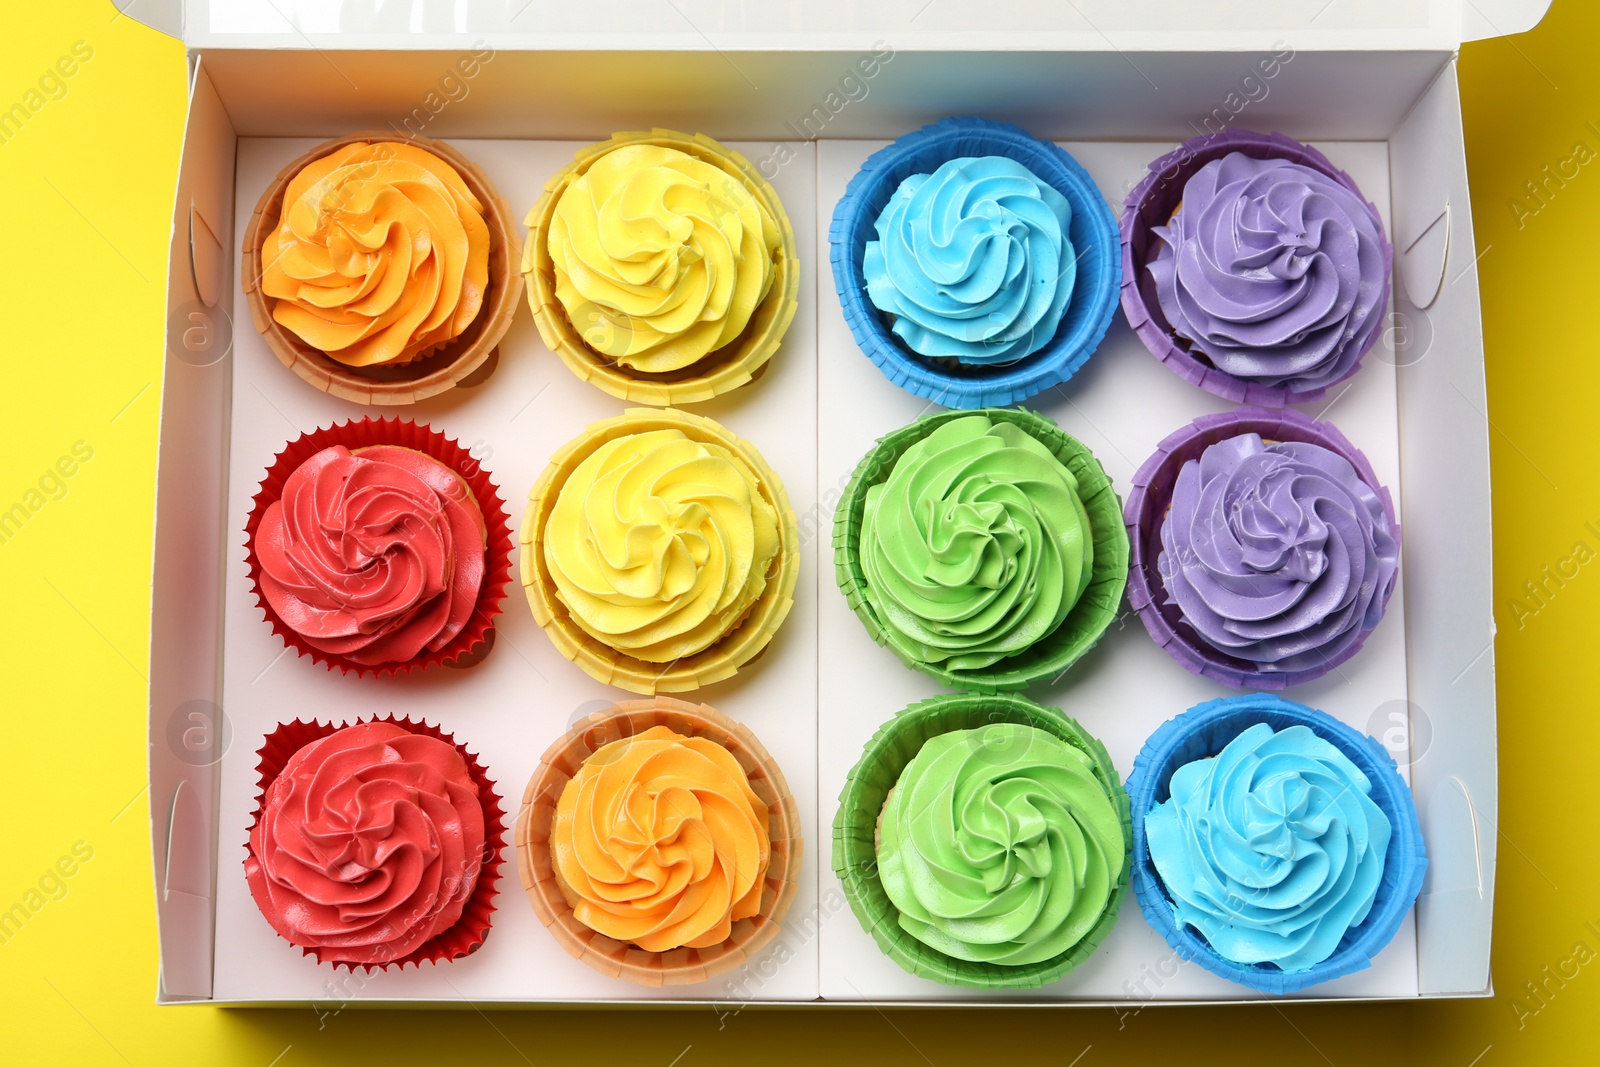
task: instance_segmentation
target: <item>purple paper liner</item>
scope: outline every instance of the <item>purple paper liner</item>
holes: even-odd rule
[[[1324,712],[1266,693],[1214,699],[1191,708],[1160,726],[1141,748],[1127,782],[1132,814],[1132,881],[1139,908],[1150,924],[1184,960],[1196,962],[1210,972],[1265,993],[1284,995],[1369,968],[1372,958],[1391,941],[1419,895],[1428,861],[1413,795],[1384,746]],[[1302,724],[1339,749],[1371,782],[1371,798],[1390,820],[1391,832],[1382,876],[1371,910],[1361,923],[1347,930],[1332,956],[1304,971],[1287,973],[1270,964],[1239,964],[1221,957],[1193,928],[1177,924],[1173,908],[1149,852],[1144,820],[1155,805],[1168,799],[1171,775],[1184,764],[1216,755],[1245,729],[1264,722],[1275,731]]]
[[[905,390],[946,407],[968,410],[1012,405],[1070,379],[1098,347],[1114,315],[1121,269],[1117,257],[1117,225],[1112,209],[1082,166],[1062,148],[1009,124],[972,117],[950,117],[907,134],[870,156],[848,185],[835,209],[829,228],[831,268],[844,316],[859,347],[890,380]],[[862,260],[877,219],[902,180],[916,173],[930,173],[953,158],[1000,155],[1021,163],[1065,197],[1073,209],[1068,236],[1079,254],[1075,287],[1054,337],[1044,347],[1012,363],[988,367],[973,365],[957,371],[915,353],[890,331],[881,312],[867,298]]]
[[[1160,242],[1151,229],[1167,223],[1182,198],[1186,181],[1206,163],[1236,151],[1256,159],[1282,159],[1315,169],[1349,189],[1366,203],[1379,232],[1384,266],[1382,290],[1387,308],[1393,267],[1393,250],[1376,207],[1366,198],[1354,181],[1316,149],[1279,133],[1265,134],[1241,129],[1230,129],[1194,137],[1149,164],[1147,175],[1128,195],[1120,222],[1122,272],[1121,303],[1128,322],[1149,351],[1186,381],[1232,402],[1278,407],[1317,401],[1333,386],[1354,375],[1381,333],[1386,316],[1378,313],[1369,321],[1356,360],[1342,377],[1326,386],[1297,392],[1286,386],[1270,386],[1229,375],[1193,354],[1164,319],[1147,266]]]
[[[1176,604],[1171,604],[1157,565],[1162,546],[1160,536],[1178,474],[1186,462],[1197,459],[1209,445],[1243,434],[1256,433],[1266,440],[1306,442],[1331,450],[1351,463],[1360,478],[1379,496],[1398,549],[1401,530],[1390,492],[1378,478],[1368,459],[1335,427],[1291,409],[1239,408],[1231,412],[1203,416],[1165,438],[1136,472],[1124,506],[1124,519],[1129,532],[1130,556],[1127,588],[1128,600],[1157,644],[1189,671],[1233,688],[1279,690],[1320,678],[1358,653],[1374,630],[1363,631],[1349,646],[1317,667],[1297,672],[1259,670],[1254,664],[1219,652],[1203,642],[1185,622]],[[1396,583],[1391,583],[1380,607],[1380,616],[1386,609]]]

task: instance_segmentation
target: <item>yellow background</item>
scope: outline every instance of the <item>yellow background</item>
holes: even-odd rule
[[[1501,792],[1493,999],[1421,1004],[1226,1008],[1052,1012],[749,1011],[720,1021],[715,1012],[420,1012],[253,1010],[155,1007],[156,955],[144,765],[148,594],[166,247],[184,107],[184,49],[96,0],[12,1],[0,43],[0,109],[8,107],[80,39],[95,54],[0,152],[0,329],[7,335],[0,400],[0,511],[18,501],[79,440],[94,454],[0,552],[0,682],[6,725],[0,768],[0,910],[7,909],[80,841],[93,856],[0,952],[0,1061],[11,1063],[279,1063],[407,1062],[701,1064],[835,1061],[954,1065],[990,1057],[1055,1064],[1231,1061],[1242,1052],[1262,1062],[1482,1065],[1600,1061],[1600,871],[1595,818],[1596,634],[1600,632],[1600,567],[1585,566],[1534,614],[1513,610],[1524,584],[1568,557],[1600,519],[1600,465],[1596,464],[1600,369],[1592,338],[1600,278],[1600,161],[1535,203],[1524,188],[1584,143],[1600,151],[1600,8],[1586,0],[1561,0],[1531,35],[1465,47],[1460,66],[1483,295],[1494,475]],[[1526,992],[1582,944],[1589,964],[1535,1001]]]

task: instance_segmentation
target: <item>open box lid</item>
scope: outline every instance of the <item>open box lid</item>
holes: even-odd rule
[[[1222,9],[1185,0],[1066,0],[900,0],[864,5],[851,0],[809,0],[794,4],[729,3],[724,0],[673,0],[642,6],[634,0],[587,0],[579,5],[552,0],[111,0],[124,14],[197,48],[430,49],[480,42],[507,49],[806,50],[854,49],[887,38],[899,50],[1220,51],[1259,49],[1284,41],[1301,51],[1449,51],[1468,41],[1524,32],[1539,23],[1551,0],[1234,0]]]

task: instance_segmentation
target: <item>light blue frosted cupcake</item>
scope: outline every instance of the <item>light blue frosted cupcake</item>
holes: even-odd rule
[[[974,118],[951,118],[906,135],[868,159],[837,206],[830,232],[833,273],[847,322],[863,351],[898,385],[947,407],[970,408],[1011,405],[1070,378],[1102,340],[1115,306],[1120,278],[1117,227],[1109,207],[1083,169],[1064,150],[1012,126]]]
[[[1180,956],[1234,981],[1269,994],[1295,991],[1365,969],[1394,936],[1419,893],[1426,862],[1415,805],[1389,754],[1378,744],[1323,712],[1273,696],[1252,694],[1202,703],[1163,725],[1143,746],[1128,782],[1132,807],[1134,886],[1143,913]]]

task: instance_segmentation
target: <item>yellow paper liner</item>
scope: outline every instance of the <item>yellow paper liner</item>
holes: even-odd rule
[[[634,408],[617,417],[590,424],[582,434],[558,450],[532,490],[519,537],[521,548],[521,578],[534,617],[561,653],[598,681],[637,693],[688,692],[734,675],[763,652],[792,608],[800,563],[798,524],[781,481],[754,446],[711,419],[672,409]],[[779,514],[779,546],[760,597],[722,638],[703,651],[663,664],[637,659],[602,642],[581,628],[556,596],[556,586],[544,559],[545,529],[559,492],[574,469],[598,447],[616,438],[661,429],[678,429],[693,440],[719,445],[738,455],[755,475],[760,493]]]
[[[747,158],[703,134],[690,135],[670,130],[622,132],[577,152],[574,161],[546,182],[544,192],[525,220],[529,229],[520,267],[528,282],[528,302],[543,342],[576,374],[609,394],[632,402],[663,406],[700,402],[743,386],[759,375],[777,350],[797,311],[801,266],[792,225],[775,190]],[[657,375],[632,370],[587,345],[557,297],[555,272],[545,239],[559,199],[567,187],[600,157],[617,148],[638,143],[672,148],[716,166],[736,179],[765,206],[777,223],[782,241],[772,286],[740,337],[684,369]]]
[[[653,987],[699,983],[745,963],[774,938],[796,894],[803,853],[799,808],[777,763],[750,730],[705,704],[696,705],[669,697],[623,701],[587,717],[547,749],[529,781],[515,825],[514,838],[519,875],[537,917],[567,953],[607,976]],[[728,940],[708,948],[650,952],[592,931],[576,918],[555,871],[548,843],[562,789],[591,755],[607,744],[660,725],[681,735],[709,738],[728,750],[744,771],[754,792],[767,805],[771,851],[758,914],[735,922]]]
[[[325,142],[288,164],[265,189],[244,229],[241,279],[253,323],[279,360],[311,385],[354,403],[381,406],[405,405],[451,390],[485,367],[512,323],[523,282],[518,269],[520,246],[509,205],[495,190],[484,171],[446,142],[419,136],[402,137],[390,132],[362,132]],[[349,367],[310,345],[273,319],[270,302],[258,285],[265,267],[263,245],[280,224],[285,187],[305,166],[349,143],[402,142],[432,153],[451,165],[479,200],[490,238],[487,287],[479,313],[462,334],[409,359],[363,368]]]

